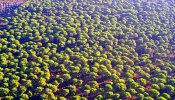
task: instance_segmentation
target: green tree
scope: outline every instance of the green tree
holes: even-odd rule
[[[174,89],[175,88],[171,85],[165,85],[164,89],[169,93],[173,93]]]
[[[108,98],[112,98],[113,94],[113,93],[114,92],[110,91],[105,93],[107,94],[105,95],[107,99]]]
[[[131,98],[132,97],[130,93],[128,92],[124,92],[124,98]]]
[[[137,96],[138,96],[138,99],[143,100],[144,100],[144,94],[139,93]]]
[[[150,96],[154,97],[158,97],[160,95],[159,91],[158,91],[155,89],[151,89],[149,92]]]
[[[118,93],[114,93],[112,98],[115,99],[119,99],[120,98],[120,94]]]
[[[7,88],[0,87],[0,95],[2,96],[6,95],[11,91]]]
[[[76,86],[74,85],[69,85],[69,90],[71,95],[75,95],[76,91]]]
[[[156,99],[158,100],[167,100],[167,99],[161,96]]]
[[[113,89],[112,85],[108,84],[105,85],[105,90],[108,91],[114,90]]]
[[[63,89],[63,95],[65,96],[69,94],[69,89]]]
[[[99,95],[94,99],[99,100],[103,100],[104,99],[103,95]]]
[[[20,99],[26,100],[30,99],[29,98],[27,94],[22,94],[21,96],[20,94]]]
[[[14,100],[14,97],[12,96],[5,96],[5,99],[8,100]]]
[[[117,83],[113,86],[118,90],[121,91],[125,91],[127,89],[125,84],[123,83]]]
[[[170,99],[172,97],[167,93],[163,93],[162,96],[167,99]]]
[[[145,97],[144,100],[154,100],[154,98],[150,97]]]
[[[46,79],[41,77],[38,81],[38,85],[41,86],[45,86],[46,84]]]

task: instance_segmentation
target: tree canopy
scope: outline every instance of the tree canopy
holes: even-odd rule
[[[42,99],[47,100],[101,100],[121,99],[132,100],[170,100],[175,98],[175,33],[175,0],[27,0],[24,4],[10,8],[7,8],[1,13],[0,22],[5,22],[6,24],[0,26],[0,99],[4,100],[8,99],[9,100],[30,100],[38,100]]]

